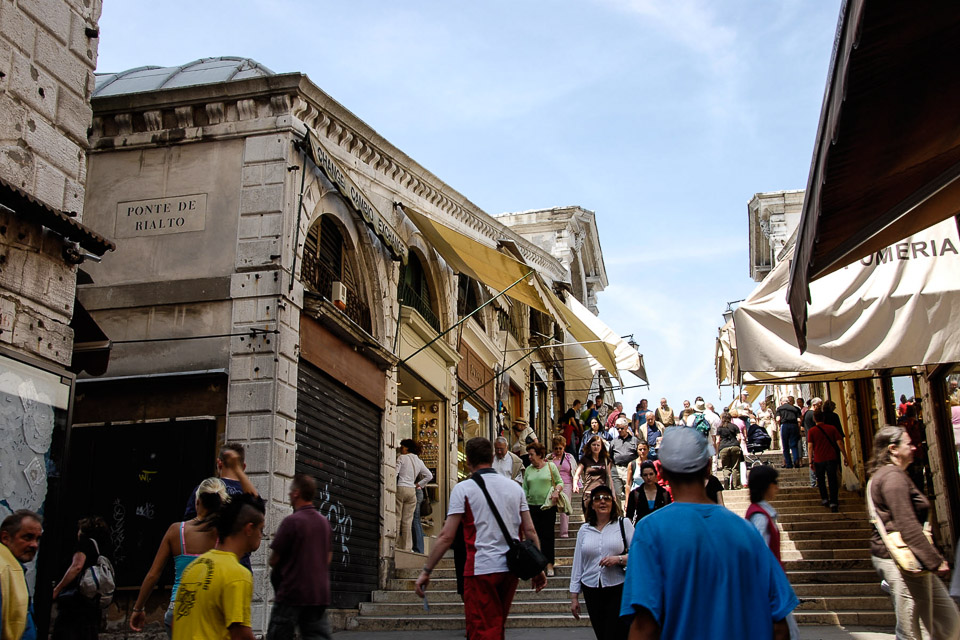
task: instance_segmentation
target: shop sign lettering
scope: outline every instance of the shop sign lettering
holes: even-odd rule
[[[881,265],[886,263],[909,260],[941,258],[945,256],[951,256],[956,257],[960,254],[949,237],[945,238],[904,242],[886,247],[873,254],[867,256],[860,261],[864,266]]]
[[[309,137],[310,147],[314,162],[360,215],[366,223],[383,242],[390,251],[394,258],[406,263],[408,250],[398,234],[365,195],[340,167],[336,161],[324,148],[316,135],[311,133]]]
[[[204,231],[207,205],[207,194],[194,194],[190,195],[122,202],[118,203],[114,236],[118,238],[126,238],[150,236],[199,231]]]

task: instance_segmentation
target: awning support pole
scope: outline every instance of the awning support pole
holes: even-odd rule
[[[442,332],[408,357],[402,360],[401,364],[405,363],[433,344],[458,327],[468,319],[488,305],[534,273],[534,270],[531,270],[523,276],[488,300],[450,327]]]

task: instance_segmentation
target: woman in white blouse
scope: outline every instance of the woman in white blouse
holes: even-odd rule
[[[397,548],[408,552],[412,547],[412,523],[417,504],[416,488],[422,488],[433,479],[433,475],[426,467],[417,454],[419,449],[415,441],[411,439],[403,439],[400,444],[400,450],[396,464],[397,472],[396,513],[400,524],[398,535]]]
[[[579,593],[583,594],[591,624],[598,640],[623,640],[627,638],[628,628],[620,619],[620,606],[629,547],[634,531],[632,523],[625,519],[609,487],[601,485],[593,489],[586,507],[586,522],[578,531],[569,589],[571,596],[571,612],[576,619],[580,619]]]

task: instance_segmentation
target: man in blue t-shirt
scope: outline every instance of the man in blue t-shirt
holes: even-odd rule
[[[661,440],[660,460],[665,478],[671,486],[674,502],[638,522],[630,550],[621,606],[621,616],[631,616],[630,640],[657,638],[664,640],[698,638],[724,639],[763,638],[787,639],[789,635],[786,617],[799,603],[780,565],[757,531],[748,521],[709,501],[705,489],[711,457],[707,439],[693,427],[667,429]],[[667,550],[648,544],[649,540],[672,540]]]

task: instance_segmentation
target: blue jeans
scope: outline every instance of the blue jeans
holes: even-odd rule
[[[420,505],[424,497],[424,490],[418,487],[416,490],[416,497],[417,503],[414,512],[412,524],[412,551],[419,553],[424,553],[424,536],[420,516]]]
[[[275,602],[272,607],[266,640],[286,640],[294,638],[294,628],[299,628],[301,640],[331,640],[332,634],[325,614],[326,606],[307,606],[289,605]]]
[[[794,464],[799,465],[801,458],[799,443],[800,437],[798,424],[785,424],[781,426],[781,444],[783,452],[785,468],[794,468]]]

